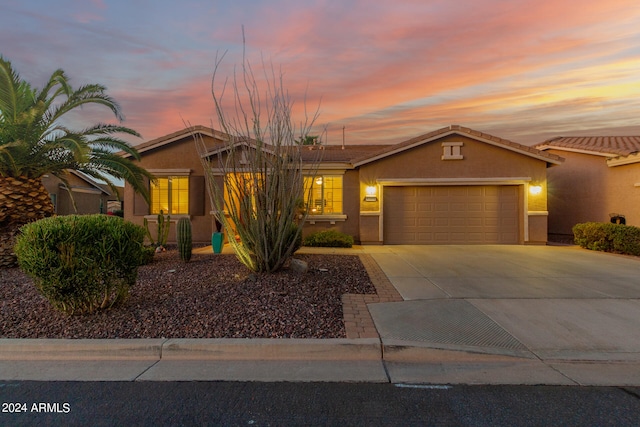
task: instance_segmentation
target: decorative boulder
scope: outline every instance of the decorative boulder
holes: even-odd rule
[[[301,274],[305,274],[308,270],[308,263],[302,260],[294,258],[292,258],[290,262],[290,266],[289,267],[293,272]]]

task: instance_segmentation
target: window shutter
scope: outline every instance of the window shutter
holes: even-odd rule
[[[145,200],[143,196],[139,193],[135,192],[134,195],[133,206],[134,216],[141,216],[148,215],[150,211],[148,203]],[[146,178],[144,178],[146,188],[149,189],[149,180]]]
[[[205,181],[204,176],[190,176],[189,181],[189,214],[196,216],[201,216],[205,215]]]

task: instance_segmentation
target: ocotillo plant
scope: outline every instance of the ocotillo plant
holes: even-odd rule
[[[192,238],[191,223],[188,218],[179,218],[177,225],[177,240],[179,253],[180,257],[184,262],[188,262],[191,258],[192,254]]]

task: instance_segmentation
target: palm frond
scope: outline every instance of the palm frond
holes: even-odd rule
[[[65,171],[76,170],[106,181],[104,174],[125,180],[131,184],[134,190],[143,194],[149,200],[148,190],[145,185],[146,179],[154,180],[154,176],[129,159],[117,155],[114,151],[123,151],[139,161],[139,153],[130,144],[114,135],[121,134],[140,136],[135,130],[118,125],[100,123],[81,130],[72,129],[64,125],[63,119],[66,114],[84,105],[95,104],[107,107],[119,121],[124,119],[120,105],[106,93],[106,87],[98,84],[88,84],[75,89],[70,84],[67,76],[61,68],[55,71],[41,90],[36,90],[27,82],[22,80],[9,61],[0,56],[0,174],[10,176],[23,175],[32,178],[37,178],[47,173],[60,177],[65,182]]]
[[[65,101],[50,110],[50,115],[49,119],[52,123],[58,120],[70,111],[87,104],[96,104],[105,106],[110,109],[119,121],[124,120],[124,116],[118,103],[112,98],[105,93],[106,87],[99,85],[86,85],[70,94]]]
[[[91,154],[91,160],[87,165],[83,165],[80,170],[84,172],[88,170],[97,171],[127,181],[135,191],[143,195],[148,202],[149,200],[149,192],[146,184],[146,180],[155,181],[155,176],[129,159],[123,157],[111,151],[100,149],[94,149]]]

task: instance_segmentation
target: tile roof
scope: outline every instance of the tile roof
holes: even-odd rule
[[[74,170],[69,169],[68,172],[76,176],[90,185],[106,194],[108,196],[113,196],[109,186],[105,184],[98,183],[95,179],[84,173],[80,171]]]
[[[556,164],[559,164],[565,160],[557,155],[545,152],[533,147],[524,145],[475,130],[465,127],[457,125],[451,125],[391,146],[387,146],[376,153],[372,155],[354,159],[354,165],[360,165],[385,157],[422,144],[453,133],[464,135],[498,146]]]
[[[227,138],[227,135],[212,128],[200,125],[197,125],[186,128],[180,130],[142,143],[134,146],[135,149],[140,153],[157,148],[170,143],[187,137],[191,137],[192,133],[199,133],[221,139]]]
[[[373,144],[368,145],[345,145],[344,147],[340,145],[322,145],[311,148],[311,146],[302,150],[302,158],[309,161],[314,160],[318,154],[321,162],[343,162],[350,163],[355,159],[365,156],[368,156],[389,147],[389,145]],[[317,150],[321,150],[322,153],[317,153]]]
[[[556,164],[563,162],[562,157],[531,147],[458,125],[450,125],[450,126],[427,133],[400,143],[391,145],[387,144],[347,145],[326,145],[310,146],[302,151],[303,161],[313,161],[319,158],[321,163],[349,163],[356,167],[403,151],[447,135],[453,133],[464,135],[498,146]],[[140,153],[157,148],[188,136],[193,132],[209,135],[224,140],[229,136],[206,126],[193,126],[153,140],[145,142],[135,147]],[[209,154],[216,152],[215,148]]]
[[[576,136],[572,137],[555,137],[535,146],[540,149],[548,149],[552,148],[588,151],[603,154],[609,154],[613,156],[627,156],[634,153],[640,152],[640,136]]]

